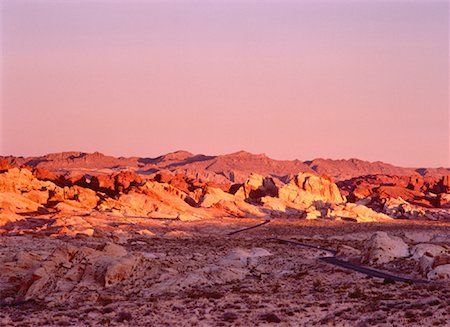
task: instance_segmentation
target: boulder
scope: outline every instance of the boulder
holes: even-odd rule
[[[352,202],[356,202],[360,200],[365,198],[372,197],[377,190],[381,186],[391,186],[403,188],[406,188],[409,182],[408,177],[404,176],[397,176],[389,175],[377,174],[375,175],[364,175],[349,179],[350,180],[340,181],[338,184],[339,188],[344,192],[348,193],[348,199]]]
[[[22,191],[27,191],[31,189],[31,184],[33,177],[31,171],[26,169],[12,168],[0,174],[0,192],[22,193]]]
[[[284,213],[288,210],[288,206],[286,202],[285,201],[281,199],[268,196],[267,196],[260,198],[260,202],[263,206],[263,207],[271,210],[280,212]]]
[[[136,256],[132,255],[127,256],[118,258],[119,259],[114,260],[107,266],[106,271],[104,277],[105,286],[108,287],[113,285],[129,277],[135,268],[140,259]]]
[[[414,245],[411,249],[412,258],[415,259],[419,259],[423,256],[425,255],[429,257],[434,257],[440,254],[446,253],[450,253],[450,250],[442,246],[434,244],[424,243]]]
[[[430,280],[449,279],[450,279],[450,264],[444,264],[446,265],[442,265],[438,266],[432,270],[427,274],[427,278]]]
[[[370,263],[374,263],[381,264],[386,263],[394,259],[399,258],[408,257],[410,253],[408,246],[400,237],[390,236],[385,232],[380,232],[373,233],[372,237],[368,240],[364,250],[364,260]]]
[[[144,185],[134,189],[127,193],[122,194],[117,198],[117,202],[108,201],[109,203],[114,205],[115,208],[120,210],[125,216],[151,216],[157,218],[177,218],[180,213],[188,215],[195,215],[197,210],[198,210],[199,215],[202,210],[193,208],[185,201],[188,197],[187,194],[167,184],[163,184],[155,182],[146,182]],[[105,209],[105,200],[100,205],[104,211]]]
[[[277,197],[264,196],[259,201],[262,205],[264,211],[269,211],[271,217],[282,217],[301,218],[305,218],[305,207],[301,205],[295,204],[291,202],[288,202]]]
[[[445,254],[439,254],[435,256],[432,264],[432,268],[435,268],[442,265],[450,264],[450,256],[447,251],[447,253]]]
[[[233,250],[220,260],[219,264],[229,267],[248,267],[255,266],[260,258],[267,256],[271,256],[274,255],[267,250],[263,248],[256,247],[249,250],[240,248],[237,248]]]
[[[103,249],[104,254],[110,256],[119,257],[127,255],[128,253],[125,248],[119,245],[112,243],[107,243]]]
[[[120,172],[114,176],[114,181],[115,191],[119,193],[127,192],[130,188],[136,186],[141,185],[144,181],[141,175],[135,173],[130,171],[122,171]]]

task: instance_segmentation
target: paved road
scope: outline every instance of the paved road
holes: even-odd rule
[[[390,281],[412,283],[429,283],[425,280],[416,280],[394,275],[389,273],[380,271],[355,264],[349,262],[341,259],[336,256],[337,252],[333,249],[324,248],[319,246],[308,244],[286,239],[276,238],[269,238],[268,241],[274,241],[279,243],[313,249],[324,252],[328,252],[331,256],[322,257],[318,257],[318,259],[327,263],[364,274],[368,276],[385,279],[386,281]],[[265,220],[265,221],[256,225],[245,228],[228,233],[229,236],[260,227],[269,223],[271,220]]]

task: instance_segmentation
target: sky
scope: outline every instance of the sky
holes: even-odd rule
[[[180,149],[206,154],[221,154],[244,150],[255,153],[264,153],[275,159],[356,158],[412,167],[449,167],[449,1],[417,0],[318,0],[314,1],[238,0],[109,1],[77,0],[1,0],[1,130],[0,154],[29,156],[64,151],[100,152],[111,155],[152,157]]]

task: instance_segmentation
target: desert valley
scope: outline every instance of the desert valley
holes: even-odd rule
[[[210,327],[223,326],[450,327],[450,228],[449,1],[445,0],[114,0],[0,0],[0,326],[125,326]]]
[[[181,150],[155,158],[119,158],[96,153],[67,152],[35,157],[0,157],[0,325],[8,326],[43,325],[47,326],[114,325],[247,326],[252,325],[317,326],[450,326],[450,168],[403,168],[380,162],[368,162],[355,159],[343,160],[281,161],[243,151],[219,156],[195,155]]]

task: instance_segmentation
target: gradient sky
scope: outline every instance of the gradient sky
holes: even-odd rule
[[[243,149],[280,159],[345,158],[355,157],[372,161],[379,160],[405,166],[449,166],[449,1],[414,0],[306,1],[224,1],[120,1],[2,0],[1,5],[2,17],[2,69],[1,154],[39,155],[51,152],[74,150],[128,156],[155,156],[179,149],[208,154],[228,153]]]

